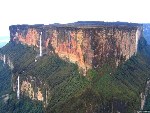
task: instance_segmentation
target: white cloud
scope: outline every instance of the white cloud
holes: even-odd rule
[[[16,24],[31,24],[42,23],[46,24],[53,23],[67,23],[76,21],[81,20],[86,20],[107,21],[119,21],[140,22],[150,22],[150,16],[148,15],[148,11],[150,11],[149,2],[149,0],[1,0],[0,3],[0,36],[9,36],[9,31],[8,29],[9,25]]]

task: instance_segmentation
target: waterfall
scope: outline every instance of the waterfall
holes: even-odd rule
[[[140,28],[137,28],[136,35],[136,48],[135,46],[136,50],[135,53],[137,53],[138,49],[138,43],[141,33],[141,32]]]
[[[18,100],[20,97],[20,92],[19,79],[19,75],[18,78],[18,83],[17,96]]]
[[[47,96],[48,98],[48,93],[46,88],[46,100],[45,98],[46,102],[46,106],[48,105],[47,98],[48,100]]]
[[[69,49],[71,49],[71,38],[69,30],[68,32],[68,39]]]
[[[148,80],[146,84],[145,91],[144,93],[141,93],[140,97],[141,95],[141,109],[142,111],[146,102],[146,99],[148,95],[150,88],[150,80]]]
[[[3,61],[5,65],[6,62],[6,58],[4,54]]]
[[[41,31],[40,40],[40,56],[42,56],[42,38],[41,40],[42,36],[42,32]]]
[[[11,67],[10,60],[8,56],[7,61],[9,62],[7,62],[9,67]]]

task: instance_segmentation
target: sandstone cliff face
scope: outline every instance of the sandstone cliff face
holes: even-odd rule
[[[27,95],[32,99],[36,99],[40,101],[43,101],[43,96],[41,90],[40,92],[40,88],[37,88],[37,92],[35,94],[33,87],[30,82],[26,81],[23,81],[21,85],[21,92],[26,94]]]
[[[99,25],[95,27],[93,26],[66,26],[66,27],[62,25],[58,26],[51,25],[47,26],[42,25],[32,26],[26,25],[10,26],[10,31],[11,41],[20,42],[26,45],[39,47],[40,43],[39,45],[40,35],[41,35],[42,39],[42,46],[43,50],[57,54],[60,58],[68,60],[71,62],[76,63],[85,73],[88,69],[95,68],[101,68],[103,65],[108,64],[112,65],[117,67],[120,63],[125,61],[128,59],[137,52],[138,41],[140,37],[142,34],[142,29],[140,25],[136,24],[121,25],[117,25],[113,24],[115,25]]]
[[[20,93],[21,95],[25,95],[29,97],[30,99],[34,100],[38,100],[43,102],[45,106],[46,104],[47,106],[47,99],[49,95],[49,91],[46,89],[47,88],[43,86],[42,82],[37,79],[38,78],[31,76],[29,76],[25,78],[21,77],[20,84],[19,82],[20,88]],[[11,78],[14,79],[12,80],[16,82],[13,83],[13,91],[17,92],[17,87],[18,89],[17,83],[18,85],[17,80],[17,78],[15,77]]]

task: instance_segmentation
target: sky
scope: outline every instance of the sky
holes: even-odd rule
[[[112,21],[110,22],[117,21],[135,22],[140,23],[150,23],[150,13],[149,0],[0,0],[0,39],[1,41],[4,36],[9,38],[9,27],[10,25],[21,24],[42,24],[63,23],[68,23],[78,21]],[[5,40],[7,41],[6,37]]]

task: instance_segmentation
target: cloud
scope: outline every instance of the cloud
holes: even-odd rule
[[[0,36],[9,36],[9,26],[13,24],[41,24],[62,23],[68,23],[83,20],[110,21],[118,21],[139,22],[150,22],[150,17],[147,13],[150,9],[149,4],[149,0],[98,0],[1,0],[0,3]]]

